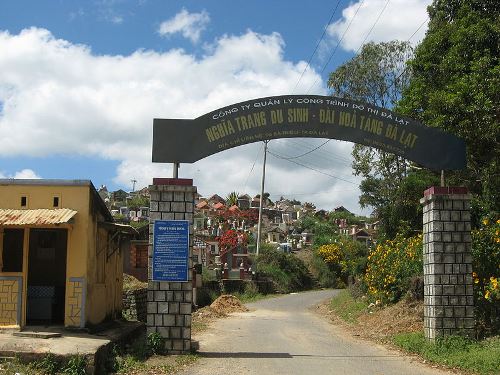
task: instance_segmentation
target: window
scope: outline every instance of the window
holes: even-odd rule
[[[4,229],[3,235],[2,260],[2,272],[22,272],[23,264],[23,255],[24,233],[24,229]]]
[[[53,197],[53,207],[59,207],[59,197],[55,196],[57,197]]]
[[[21,199],[21,207],[26,207],[27,205],[27,198],[26,196],[22,196]]]

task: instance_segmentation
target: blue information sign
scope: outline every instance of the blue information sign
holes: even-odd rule
[[[152,276],[153,281],[175,281],[179,282],[188,280],[189,248],[189,222],[184,220],[176,220],[164,221],[158,220],[154,222],[153,247]]]

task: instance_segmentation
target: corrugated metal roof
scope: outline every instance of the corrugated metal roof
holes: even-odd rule
[[[0,225],[50,225],[66,223],[76,215],[77,211],[65,208],[59,209],[27,209],[23,210],[7,209],[0,209]]]

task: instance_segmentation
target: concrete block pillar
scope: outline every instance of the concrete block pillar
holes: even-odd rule
[[[157,178],[153,180],[153,185],[149,186],[150,194],[150,219],[148,257],[148,294],[147,317],[147,334],[158,332],[165,340],[165,350],[171,354],[179,354],[191,352],[191,318],[193,297],[192,274],[192,262],[194,197],[197,190],[190,179]],[[152,280],[153,231],[155,220],[189,220],[189,280],[185,282],[160,282]]]
[[[432,187],[424,192],[424,197],[420,201],[423,205],[424,297],[424,329],[426,338],[432,341],[439,337],[451,335],[464,335],[472,337],[474,333],[474,313],[471,244],[470,201],[471,197],[468,193],[466,188],[456,187]]]

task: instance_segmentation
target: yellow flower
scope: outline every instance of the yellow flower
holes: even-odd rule
[[[490,297],[490,291],[488,290],[486,290],[485,295],[484,294],[485,299],[489,299]]]

